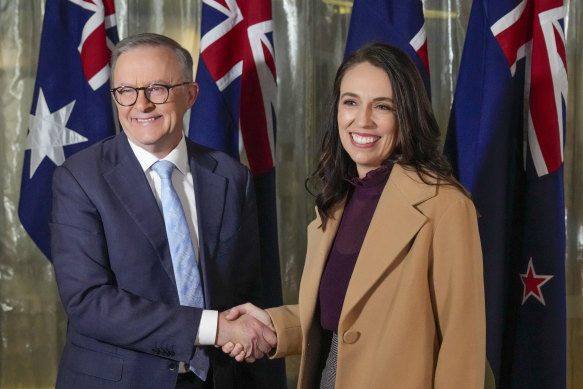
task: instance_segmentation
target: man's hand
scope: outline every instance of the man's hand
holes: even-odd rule
[[[270,317],[266,312],[250,303],[246,303],[229,309],[226,313],[225,319],[230,320],[235,320],[244,315],[251,315],[262,323],[275,333],[274,327]],[[250,358],[246,357],[245,348],[241,343],[233,342],[228,342],[222,346],[222,351],[234,358],[240,363],[243,359],[247,362],[253,362],[254,359],[250,360]],[[271,344],[274,348],[277,343],[277,338],[275,338],[275,343]]]
[[[253,362],[257,359],[261,358],[273,348],[277,343],[277,339],[273,329],[263,323],[252,315],[238,310],[231,314],[230,310],[219,313],[216,343],[217,346],[223,347],[223,351],[228,350],[231,355],[239,362],[244,360],[247,362]],[[228,346],[236,344],[238,346]]]

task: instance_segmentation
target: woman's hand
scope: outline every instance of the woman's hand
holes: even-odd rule
[[[274,342],[271,335],[275,333],[275,329],[269,315],[262,309],[250,303],[246,303],[227,310],[224,319],[231,321],[239,318],[244,315],[249,315],[258,320],[271,330],[264,334],[265,340],[274,348],[277,344],[277,339],[276,334]],[[234,358],[239,362],[245,361],[250,363],[256,360],[253,355],[247,355],[244,346],[240,343],[228,342],[222,346],[222,351]]]

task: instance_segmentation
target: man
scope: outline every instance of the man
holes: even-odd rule
[[[76,154],[56,169],[53,179],[53,205],[51,223],[52,257],[61,298],[69,319],[66,343],[59,370],[56,388],[228,388],[259,388],[268,386],[262,381],[267,375],[265,364],[239,365],[212,345],[221,346],[230,341],[244,344],[247,358],[251,361],[264,355],[276,343],[275,334],[248,314],[237,321],[227,321],[219,311],[249,300],[261,304],[262,296],[256,211],[252,180],[248,170],[225,154],[197,145],[185,138],[182,131],[184,114],[195,102],[199,86],[192,81],[192,57],[178,43],[166,37],[154,34],[141,34],[121,40],[112,54],[112,92],[123,132]]]

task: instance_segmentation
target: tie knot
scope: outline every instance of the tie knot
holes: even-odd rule
[[[169,179],[171,178],[172,172],[175,166],[172,162],[164,160],[160,160],[155,163],[151,166],[152,170],[153,170],[159,175],[161,179]]]

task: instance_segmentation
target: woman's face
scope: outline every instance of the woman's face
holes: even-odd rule
[[[340,86],[340,94],[337,119],[340,139],[344,148],[356,165],[359,177],[363,177],[370,171],[380,167],[383,161],[387,159],[396,142],[398,129],[397,119],[394,110],[393,92],[389,78],[383,69],[365,62],[356,65],[346,71]]]

